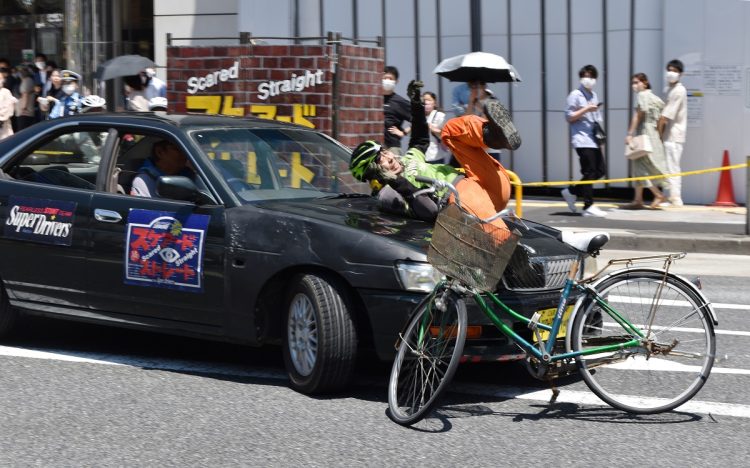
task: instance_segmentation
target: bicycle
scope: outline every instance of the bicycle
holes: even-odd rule
[[[398,352],[392,368],[388,389],[389,417],[400,425],[411,425],[421,420],[434,408],[453,377],[463,354],[467,331],[466,299],[470,298],[495,326],[526,353],[527,368],[535,378],[549,380],[552,385],[551,404],[560,392],[551,381],[577,368],[590,390],[610,406],[630,413],[647,414],[669,411],[687,402],[700,390],[709,376],[714,360],[716,348],[714,326],[718,324],[713,308],[697,287],[687,279],[669,272],[671,264],[687,254],[681,253],[612,260],[602,269],[585,278],[578,272],[587,256],[596,257],[609,238],[607,233],[561,233],[561,240],[575,248],[578,257],[569,270],[552,323],[543,323],[538,312],[528,318],[512,310],[493,292],[522,233],[523,222],[510,224],[517,226],[513,232],[488,224],[503,212],[482,221],[464,210],[455,187],[441,181],[419,178],[436,189],[448,188],[456,201],[439,212],[428,253],[428,261],[446,277],[416,307],[396,343]],[[534,340],[528,341],[500,320],[498,312],[522,321],[532,330]],[[573,290],[580,293],[565,325],[563,318]],[[653,261],[664,262],[660,269],[642,265]],[[604,275],[612,265],[626,266]],[[564,326],[564,338],[557,337]]]

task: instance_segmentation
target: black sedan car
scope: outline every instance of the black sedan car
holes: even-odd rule
[[[0,282],[0,336],[10,333],[20,313],[42,315],[257,345],[280,342],[292,387],[309,394],[340,388],[350,377],[359,349],[373,349],[383,360],[393,357],[396,338],[411,309],[441,276],[425,260],[431,225],[379,212],[368,187],[355,181],[348,172],[349,149],[320,132],[276,121],[195,115],[137,114],[85,114],[40,123],[0,142]],[[500,287],[505,289],[508,303],[524,314],[555,307],[559,282],[541,259],[551,257],[566,264],[574,255],[547,227],[533,225]],[[154,153],[154,145],[167,140],[186,156],[193,176],[165,176],[158,179],[158,197],[131,196],[132,181]],[[508,356],[507,342],[489,332],[472,337],[477,356]]]

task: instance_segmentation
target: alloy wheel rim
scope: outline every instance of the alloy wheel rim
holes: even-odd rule
[[[309,376],[313,371],[317,358],[317,345],[318,341],[317,324],[313,305],[309,298],[303,294],[297,294],[291,302],[288,327],[288,346],[291,359],[296,371],[303,376]]]

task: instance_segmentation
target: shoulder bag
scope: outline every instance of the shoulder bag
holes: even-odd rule
[[[625,150],[625,155],[628,159],[632,160],[641,158],[650,154],[653,150],[650,138],[647,134],[642,134],[632,138],[630,144],[626,145]]]

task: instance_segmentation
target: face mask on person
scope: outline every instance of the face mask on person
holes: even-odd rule
[[[667,71],[665,75],[666,81],[671,84],[671,83],[675,83],[679,80],[680,74],[677,72],[671,71]]]
[[[42,70],[46,67],[46,63],[42,61],[38,62],[35,62],[36,67],[40,70]]]
[[[633,92],[637,93],[644,90],[645,88],[645,87],[642,83],[638,82],[640,83],[634,83],[632,84],[632,88]]]
[[[67,84],[69,85],[64,85],[62,86],[62,90],[66,95],[70,95],[74,93],[76,88],[77,87],[73,84]]]
[[[387,79],[383,79],[382,82],[382,86],[384,91],[392,91],[394,90],[396,86],[396,82],[395,80]]]
[[[585,77],[581,78],[580,82],[582,86],[587,89],[593,89],[596,84],[596,78]]]

